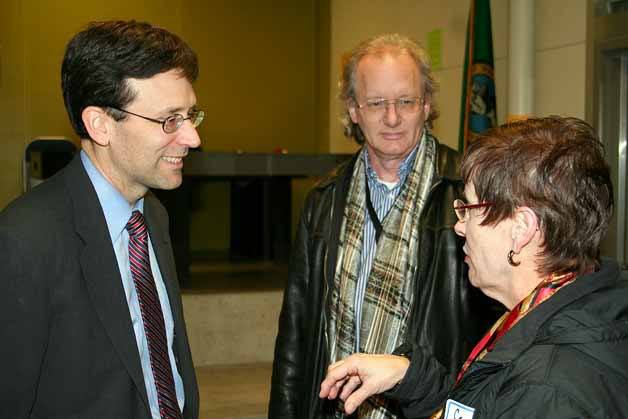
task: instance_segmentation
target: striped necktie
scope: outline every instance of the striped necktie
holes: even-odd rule
[[[143,324],[147,340],[151,367],[157,392],[160,415],[162,419],[182,419],[177,400],[172,370],[169,359],[163,313],[150,266],[148,247],[148,233],[141,211],[135,210],[126,226],[129,236],[129,258],[131,271],[139,301]]]

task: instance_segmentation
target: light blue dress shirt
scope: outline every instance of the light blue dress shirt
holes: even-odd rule
[[[144,198],[138,200],[135,206],[131,206],[118,190],[108,182],[93,164],[85,152],[81,151],[80,156],[87,173],[96,191],[101,206],[103,210],[120,272],[138,349],[150,408],[153,419],[160,419],[157,394],[156,388],[150,362],[150,357],[137,294],[130,269],[128,250],[129,236],[125,227],[133,211],[137,209],[143,213]],[[169,356],[173,374],[179,408],[183,411],[184,403],[184,390],[182,380],[177,368],[172,348],[173,344],[174,324],[170,304],[165,286],[149,235],[149,255],[152,273],[154,278],[164,318]]]

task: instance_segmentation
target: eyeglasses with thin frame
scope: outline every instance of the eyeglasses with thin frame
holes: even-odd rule
[[[374,99],[370,99],[363,103],[356,103],[357,107],[361,110],[365,112],[366,115],[373,117],[380,117],[384,115],[389,106],[394,106],[396,112],[402,115],[407,116],[413,115],[420,111],[421,106],[424,102],[424,98],[404,98],[392,99],[376,98]]]
[[[459,221],[462,222],[466,222],[469,218],[471,208],[472,209],[481,208],[487,208],[495,204],[492,202],[486,202],[474,204],[468,204],[460,199],[453,200],[453,208]]]
[[[192,124],[195,128],[200,125],[204,118],[204,113],[202,110],[192,109],[188,112],[188,116],[187,118],[180,114],[173,114],[162,120],[151,118],[122,109],[115,107],[109,106],[109,108],[131,115],[136,116],[151,122],[161,124],[164,132],[168,134],[171,134],[177,131],[183,124],[186,120],[190,120]]]

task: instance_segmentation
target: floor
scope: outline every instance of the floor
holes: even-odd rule
[[[270,363],[223,366],[210,366],[200,367],[196,369],[200,395],[200,419],[266,419],[272,367]]]

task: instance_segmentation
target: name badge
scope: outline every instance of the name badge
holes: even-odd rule
[[[448,399],[445,408],[444,419],[472,419],[474,414],[475,408],[470,407],[451,399]]]

